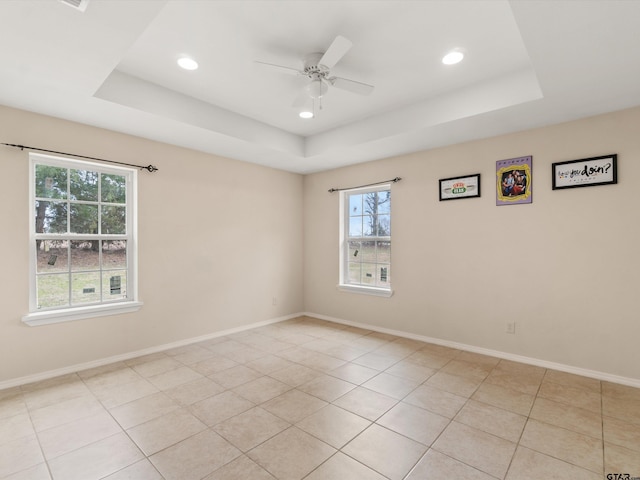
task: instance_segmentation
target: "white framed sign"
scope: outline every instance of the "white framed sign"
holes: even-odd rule
[[[445,179],[440,179],[439,182],[440,187],[439,192],[439,197],[440,201],[464,198],[480,197],[480,174],[467,175],[469,176],[456,177]]]
[[[617,154],[609,155],[556,163],[552,163],[553,190],[559,189],[591,186],[617,183]]]

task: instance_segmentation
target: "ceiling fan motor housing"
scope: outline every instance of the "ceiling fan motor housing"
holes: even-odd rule
[[[329,68],[324,65],[318,63],[322,58],[324,54],[322,53],[313,53],[305,56],[304,59],[304,67],[303,71],[309,78],[314,79],[317,77],[325,78],[329,73]]]
[[[304,61],[304,72],[306,76],[312,80],[305,88],[309,95],[314,99],[318,99],[324,96],[328,90],[327,80],[326,79],[329,73],[329,68],[318,63],[324,55],[323,53],[313,53],[305,56]]]

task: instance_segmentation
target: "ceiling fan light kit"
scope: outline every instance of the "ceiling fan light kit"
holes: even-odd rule
[[[319,99],[325,95],[328,91],[328,87],[326,82],[322,77],[317,77],[312,80],[305,88],[310,97],[315,100]]]

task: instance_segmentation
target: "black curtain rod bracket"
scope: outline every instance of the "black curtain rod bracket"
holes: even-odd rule
[[[374,183],[363,185],[351,187],[341,188],[332,188],[328,190],[329,193],[333,193],[335,192],[349,190],[366,187],[380,185],[388,183],[396,183],[400,181],[402,177],[396,177],[392,179]]]
[[[93,160],[132,167],[135,167],[141,170],[146,170],[152,173],[158,171],[158,168],[152,165],[144,166],[105,159],[62,152],[44,149],[22,145],[11,144],[7,143],[0,143],[3,145],[24,150],[24,149],[68,156],[85,159]]]

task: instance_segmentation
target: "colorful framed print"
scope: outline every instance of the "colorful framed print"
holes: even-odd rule
[[[552,190],[567,188],[571,188],[611,184],[617,184],[617,154],[609,155],[556,163],[552,163]]]
[[[532,156],[521,157],[497,161],[496,164],[496,205],[507,205],[532,203]]]
[[[439,180],[439,201],[466,198],[480,197],[480,174],[467,175],[469,176],[448,178]]]

